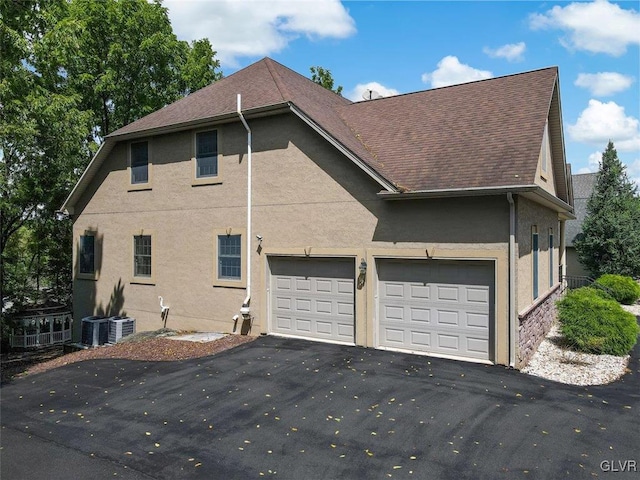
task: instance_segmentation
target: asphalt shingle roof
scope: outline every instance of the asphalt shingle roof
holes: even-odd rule
[[[530,185],[534,183],[537,164],[544,128],[557,82],[557,68],[553,67],[525,73],[375,100],[354,103],[327,90],[301,75],[269,58],[266,58],[112,133],[111,138],[233,114],[236,110],[236,94],[241,93],[243,111],[282,104],[292,104],[349,151],[401,191],[414,191]]]
[[[576,236],[582,232],[582,224],[587,214],[587,206],[588,200],[595,186],[597,178],[597,173],[589,173],[585,174],[580,174],[572,175],[573,188],[574,194],[574,212],[577,219],[566,221],[566,245],[572,247]]]

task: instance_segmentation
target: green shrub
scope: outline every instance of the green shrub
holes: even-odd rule
[[[619,303],[630,305],[636,302],[640,297],[640,285],[630,277],[611,274],[604,274],[596,280],[596,283],[606,288]]]
[[[557,302],[561,332],[570,346],[581,352],[622,356],[628,353],[636,343],[640,330],[634,315],[623,310],[621,306],[614,300],[605,298],[596,288],[584,287],[569,292],[564,299]]]

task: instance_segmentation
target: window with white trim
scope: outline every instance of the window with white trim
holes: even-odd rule
[[[218,149],[217,130],[212,130],[210,131],[200,132],[196,133],[196,166],[196,178],[203,178],[214,177],[218,175]]]
[[[130,145],[130,160],[131,180],[131,184],[146,184],[149,180],[149,150],[147,141],[135,142]]]

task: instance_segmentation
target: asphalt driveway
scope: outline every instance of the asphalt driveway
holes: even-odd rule
[[[574,387],[541,380],[498,366],[487,366],[397,353],[263,336],[255,341],[212,357],[179,362],[155,363],[114,360],[87,361],[12,382],[1,389],[1,479],[44,478],[158,478],[247,479],[269,477],[292,479],[465,478],[639,478],[640,462],[640,349],[636,346],[628,375],[610,386]]]

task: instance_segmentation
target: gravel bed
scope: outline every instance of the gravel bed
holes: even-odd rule
[[[524,373],[563,383],[575,385],[601,385],[610,383],[620,378],[628,371],[629,355],[621,357],[609,355],[598,355],[575,352],[562,346],[562,338],[557,323],[552,328],[540,345],[527,366],[520,371]],[[624,309],[640,318],[640,304],[630,306],[622,305]]]
[[[125,359],[145,361],[174,361],[209,356],[251,341],[256,337],[237,335],[227,335],[217,340],[206,342],[180,341],[178,336],[188,332],[178,332],[166,329],[140,333],[124,338],[119,344],[92,348],[62,355],[62,348],[53,354],[49,351],[27,357],[24,361],[2,361],[2,384],[11,379],[38,373],[80,361],[96,359]],[[558,327],[554,325],[522,372],[528,374],[559,382],[576,385],[599,385],[613,382],[626,373],[630,356],[619,357],[607,355],[596,355],[574,352],[562,346],[562,339]],[[640,318],[640,303],[632,306],[621,306],[626,310]]]
[[[181,333],[168,330],[160,330],[153,332],[143,332],[127,337],[115,345],[107,345],[78,351],[62,355],[62,348],[57,349],[57,355],[52,355],[49,350],[43,358],[44,352],[40,355],[32,353],[21,362],[15,360],[2,363],[2,384],[12,379],[43,372],[55,368],[81,361],[99,359],[124,359],[146,361],[175,361],[202,357],[212,355],[239,345],[253,341],[256,337],[241,335],[227,335],[220,339],[208,342],[181,341],[176,338]]]

